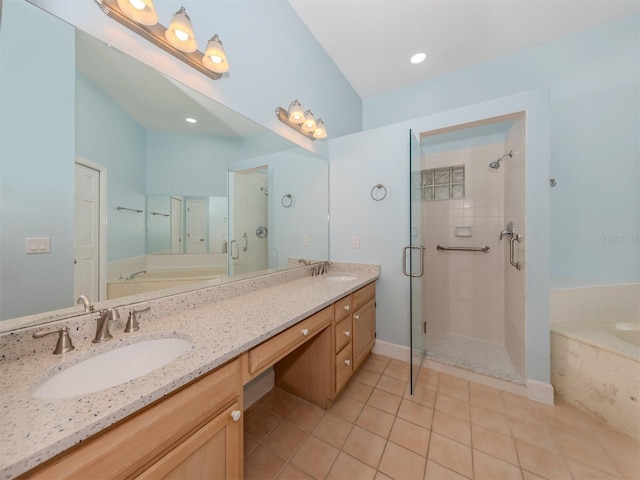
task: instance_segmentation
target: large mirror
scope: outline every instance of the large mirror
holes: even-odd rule
[[[4,2],[0,38],[2,122],[1,139],[2,183],[0,320],[0,331],[22,325],[16,317],[30,316],[26,322],[45,322],[81,308],[74,303],[81,293],[96,303],[127,303],[126,296],[144,294],[148,299],[202,286],[295,265],[295,258],[328,258],[328,167],[327,162],[191,89],[24,1]],[[24,57],[26,51],[39,51],[43,38],[57,47],[50,53]]]

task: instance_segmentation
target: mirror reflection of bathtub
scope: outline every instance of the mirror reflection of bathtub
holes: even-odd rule
[[[143,258],[127,259],[128,268],[120,264],[118,270],[131,271],[128,275],[112,274],[107,283],[107,295],[109,299],[149,292],[168,288],[185,286],[195,282],[209,282],[208,285],[218,283],[223,279],[227,279],[227,253],[214,253],[210,254],[158,255],[149,255]],[[145,265],[145,269],[137,270],[136,264]]]

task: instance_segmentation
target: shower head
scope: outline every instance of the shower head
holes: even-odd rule
[[[512,150],[507,153],[501,156],[501,157],[494,161],[489,164],[489,167],[493,169],[499,169],[500,167],[500,162],[503,158],[508,157],[513,157],[514,153]]]

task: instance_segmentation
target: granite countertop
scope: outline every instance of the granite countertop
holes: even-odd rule
[[[101,344],[85,343],[69,354],[34,353],[0,364],[0,390],[2,397],[2,417],[0,421],[0,478],[7,479],[17,476],[208,372],[379,277],[377,267],[349,271],[357,275],[357,280],[341,281],[327,281],[324,276],[306,276],[214,302],[196,306],[182,312],[158,316],[148,323],[142,317],[140,331],[129,334],[122,333],[120,322],[124,326],[125,318],[110,326],[114,340]],[[102,352],[149,338],[182,337],[194,343],[186,353],[163,367],[135,379],[111,388],[88,394],[55,400],[34,398],[31,393],[34,387],[59,370]]]

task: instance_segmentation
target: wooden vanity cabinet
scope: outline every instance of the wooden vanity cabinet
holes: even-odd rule
[[[243,477],[243,423],[241,362],[236,359],[149,406],[25,474],[19,478],[40,479],[62,478],[66,479],[113,478],[131,479],[136,478],[200,479],[204,478],[237,479]]]
[[[337,301],[334,305],[335,324],[334,328],[335,376],[333,398],[337,396],[366,358],[374,346],[375,340],[375,281],[363,287],[344,298]]]

